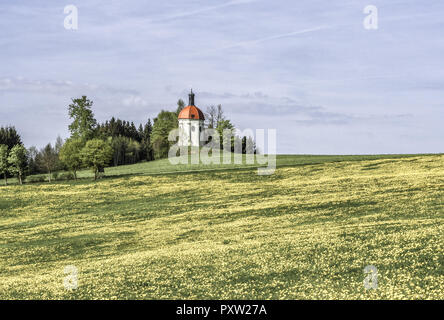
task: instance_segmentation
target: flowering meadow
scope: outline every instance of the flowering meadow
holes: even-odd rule
[[[210,172],[151,175],[132,175],[109,177],[96,182],[86,178],[79,181],[17,185],[0,188],[0,299],[444,299],[444,155],[424,155],[402,158],[331,162],[279,167],[271,176],[259,176],[254,168]],[[370,265],[377,269],[377,287],[366,289],[364,268]],[[77,269],[75,289],[65,287],[65,266],[73,266]]]

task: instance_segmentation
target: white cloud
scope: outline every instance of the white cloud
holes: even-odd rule
[[[146,100],[139,96],[132,95],[128,97],[127,97],[122,100],[123,105],[127,107],[144,107],[148,105],[148,103]]]
[[[137,93],[137,91],[130,89],[120,88],[99,84],[87,83],[89,82],[82,83],[78,83],[68,80],[35,79],[31,79],[20,76],[16,77],[10,78],[0,78],[0,91],[7,92],[40,92],[45,94],[50,93],[56,94],[73,92],[71,93],[103,93],[120,94]]]

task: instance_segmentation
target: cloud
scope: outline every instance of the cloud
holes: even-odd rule
[[[136,90],[122,88],[118,88],[101,84],[102,85],[85,82],[86,83],[76,83],[70,80],[30,79],[19,76],[20,77],[6,78],[0,78],[0,92],[37,92],[58,94],[62,93],[79,92],[86,92],[116,94],[138,94]]]
[[[122,100],[123,105],[127,107],[144,107],[148,105],[148,103],[146,100],[139,96],[132,95],[128,97],[127,97]]]
[[[290,103],[288,104],[271,104],[259,103],[241,104],[237,104],[236,109],[230,109],[233,113],[245,116],[253,114],[256,116],[269,117],[272,122],[276,124],[276,119],[283,118],[287,119],[300,126],[310,126],[333,125],[341,126],[354,125],[359,123],[368,125],[369,123],[386,124],[400,123],[406,120],[413,119],[413,115],[409,114],[385,114],[381,115],[373,114],[359,114],[343,112],[333,112],[321,106],[307,106]]]
[[[405,113],[399,114],[371,114],[363,112],[359,113],[332,111],[325,107],[317,105],[304,104],[292,98],[284,96],[283,97],[275,96],[258,91],[259,92],[237,94],[227,92],[220,94],[216,93],[204,92],[199,93],[199,97],[206,101],[217,100],[217,104],[221,103],[226,111],[230,114],[234,115],[234,119],[239,116],[243,118],[250,117],[268,117],[274,123],[280,118],[285,118],[300,126],[334,125],[343,126],[347,125],[376,123],[381,124],[387,124],[400,123],[412,119],[413,115]]]

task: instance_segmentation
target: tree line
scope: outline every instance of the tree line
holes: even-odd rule
[[[66,171],[61,178],[66,179],[77,179],[77,172],[84,168],[91,168],[94,174],[94,179],[100,178],[106,166],[116,166],[154,160],[167,157],[170,148],[174,142],[168,140],[169,132],[178,127],[178,115],[185,106],[184,100],[178,99],[176,111],[161,110],[154,120],[148,119],[146,123],[140,123],[138,127],[133,123],[113,117],[103,123],[98,123],[92,110],[93,102],[86,97],[72,99],[68,107],[68,114],[71,121],[69,127],[70,137],[63,141],[59,136],[53,146],[50,142],[43,148],[39,150],[33,146],[28,149],[24,147],[20,136],[14,126],[0,127],[0,173],[3,177],[6,185],[9,177],[16,176],[21,185],[27,176],[38,174],[47,174],[47,181],[60,178],[58,172]],[[234,125],[224,115],[221,105],[208,107],[205,113],[206,126],[217,130],[222,138],[222,132],[227,129],[234,132]],[[242,147],[242,153],[246,153],[247,143],[253,144],[250,137],[237,137],[233,135],[231,143],[231,151],[234,151],[234,139],[241,139]]]

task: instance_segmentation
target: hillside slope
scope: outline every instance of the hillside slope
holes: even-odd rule
[[[220,171],[262,167],[267,166],[256,161],[251,164],[246,161],[246,156],[242,154],[242,159],[239,164],[235,162],[233,153],[229,154],[231,158],[232,162],[225,165],[222,152],[221,157],[220,164],[204,164],[201,162],[193,164],[190,157],[186,160],[189,164],[171,164],[169,159],[160,159],[152,161],[133,164],[129,165],[113,166],[105,168],[105,175],[108,177],[113,177],[129,175],[162,175],[170,173],[174,174],[179,173],[210,171]],[[276,167],[295,166],[313,164],[319,164],[329,162],[356,161],[382,159],[392,159],[407,158],[421,156],[428,156],[430,155],[398,154],[387,154],[383,155],[276,155]],[[48,174],[37,174],[26,178],[26,182],[35,182],[36,178],[41,182],[48,181]],[[94,175],[91,169],[82,169],[76,173],[79,178],[93,178]],[[17,178],[11,178],[7,180],[9,184],[18,184]],[[62,171],[57,174],[65,173]]]
[[[104,179],[95,183],[87,180],[49,184],[0,187],[0,299],[72,299],[108,298],[131,299],[218,298],[227,299],[366,299],[444,299],[444,260],[443,256],[444,206],[444,155],[318,163],[278,168],[272,176],[258,176],[253,169],[150,176],[128,176]],[[64,267],[71,264],[78,269],[78,289],[71,291],[64,289]],[[363,268],[373,264],[378,270],[378,289],[365,290]]]

